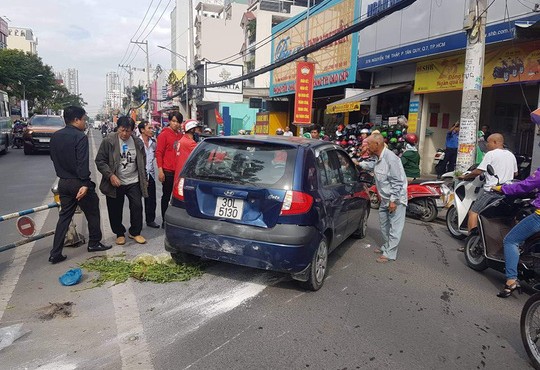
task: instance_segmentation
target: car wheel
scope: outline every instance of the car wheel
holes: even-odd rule
[[[191,264],[196,263],[200,261],[200,257],[183,252],[176,252],[174,253],[170,252],[171,256],[173,260],[174,260],[176,264]]]
[[[9,138],[6,134],[5,140],[5,144],[6,142],[5,148],[1,151],[0,152],[1,155],[3,155],[7,153],[8,152],[9,144]]]
[[[365,238],[367,231],[367,223],[369,216],[370,212],[370,208],[366,207],[360,219],[358,229],[351,235],[355,238],[361,239]]]
[[[319,290],[323,285],[327,270],[328,260],[328,245],[327,240],[325,236],[323,236],[312,258],[307,281],[300,283],[303,287],[310,290],[315,291]]]

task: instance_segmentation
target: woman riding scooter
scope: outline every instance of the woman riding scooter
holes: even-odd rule
[[[519,246],[527,239],[531,236],[540,231],[540,192],[538,192],[535,199],[531,204],[536,208],[535,212],[525,218],[510,230],[503,240],[503,244],[505,260],[505,265],[506,283],[503,289],[496,295],[501,298],[506,298],[512,295],[513,291],[517,289],[521,293],[521,287],[517,278],[518,274],[519,250]],[[535,173],[520,182],[509,184],[499,185],[492,188],[495,192],[500,192],[506,195],[520,195],[529,193],[540,190],[540,168],[538,168]]]

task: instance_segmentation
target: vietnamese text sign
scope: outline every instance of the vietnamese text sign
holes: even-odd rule
[[[512,46],[508,46],[486,52],[485,59],[483,87],[520,82],[535,81],[540,80],[540,42],[535,41]],[[417,63],[414,92],[419,94],[433,92],[459,90],[463,89],[463,80],[465,59],[464,55],[460,55]]]
[[[361,102],[349,102],[347,103],[343,103],[339,104],[329,105],[326,110],[326,114],[344,113],[347,112],[358,111],[360,110]]]
[[[311,125],[311,116],[313,96],[313,81],[315,68],[314,63],[303,61],[296,61],[296,84],[295,105],[293,121],[296,125],[300,124]]]
[[[310,54],[309,58],[317,62],[317,74],[314,79],[314,89],[320,89],[356,82],[356,68],[358,41],[358,34],[354,33]],[[327,5],[317,8],[310,14],[309,25],[308,46],[313,45],[343,30],[354,23],[358,18],[359,7],[356,0],[332,0]],[[306,26],[305,15],[302,13],[297,16],[281,23],[272,29],[272,61],[276,62],[290,56],[306,47]],[[270,96],[275,96],[294,93],[296,72],[294,63],[289,63],[272,71],[271,76]]]

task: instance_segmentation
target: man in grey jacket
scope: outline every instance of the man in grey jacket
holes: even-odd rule
[[[143,143],[132,135],[136,123],[129,117],[120,117],[117,122],[117,131],[104,138],[97,153],[95,161],[97,168],[102,175],[100,190],[106,197],[109,219],[112,231],[117,235],[116,244],[121,245],[125,244],[125,234],[126,230],[122,223],[124,197],[128,197],[130,213],[130,226],[128,236],[141,245],[147,242],[141,234],[143,219],[142,197],[148,197],[148,186],[146,170],[146,156]]]
[[[400,158],[385,147],[383,135],[375,133],[367,138],[369,151],[377,157],[373,167],[376,185],[381,201],[379,212],[380,225],[384,243],[381,248],[374,251],[382,255],[375,260],[380,263],[384,263],[396,259],[398,246],[402,233],[404,227],[407,202],[407,179]]]

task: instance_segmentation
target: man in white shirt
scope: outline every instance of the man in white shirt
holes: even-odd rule
[[[152,124],[145,120],[144,120],[139,123],[138,128],[141,135],[140,138],[143,142],[146,154],[146,169],[148,184],[148,197],[144,199],[144,206],[146,222],[147,226],[154,228],[158,228],[161,226],[155,222],[156,210],[156,196],[155,173],[155,159],[156,141],[154,137],[154,128]]]
[[[516,159],[512,152],[504,149],[504,137],[498,133],[493,133],[487,139],[487,147],[488,151],[485,155],[482,161],[475,170],[464,176],[460,176],[459,179],[464,180],[470,180],[485,172],[486,180],[483,188],[478,194],[477,200],[472,204],[468,217],[468,230],[470,232],[476,229],[478,222],[478,213],[488,204],[494,199],[490,189],[498,183],[503,184],[511,180],[516,176],[518,171]],[[487,173],[487,166],[492,165],[495,174],[499,177],[492,176]]]
[[[287,137],[289,137],[294,136],[292,132],[291,130],[290,132],[290,128],[287,126],[286,128],[285,126],[285,131],[283,135]]]

